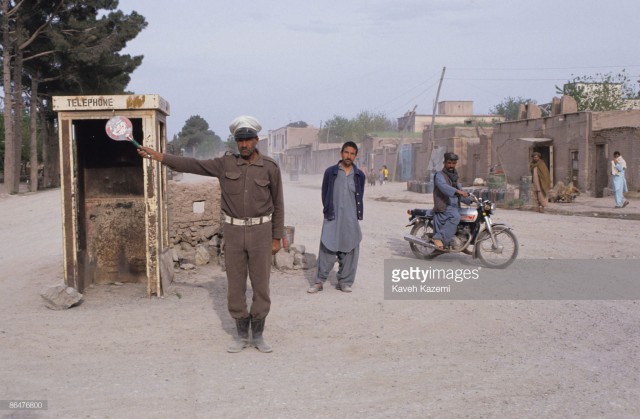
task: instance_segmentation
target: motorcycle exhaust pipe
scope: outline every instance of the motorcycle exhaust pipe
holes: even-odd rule
[[[410,234],[405,234],[404,236],[404,240],[423,246],[435,249],[438,249],[434,244],[418,237]]]

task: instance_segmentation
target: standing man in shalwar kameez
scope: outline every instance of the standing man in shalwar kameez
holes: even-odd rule
[[[537,211],[542,213],[548,202],[547,194],[550,186],[550,175],[547,167],[543,160],[541,160],[541,154],[538,152],[532,152],[532,161],[529,166],[532,177],[532,190],[537,203]]]
[[[615,202],[615,208],[621,208],[626,207],[629,203],[629,201],[625,200],[623,193],[628,192],[625,174],[626,170],[626,163],[619,152],[615,151],[613,155],[613,159],[611,163],[612,180],[612,184]]]
[[[359,221],[363,219],[363,197],[366,178],[364,173],[354,164],[359,149],[354,142],[349,141],[343,144],[341,151],[341,159],[337,164],[326,169],[323,179],[322,188],[322,199],[324,216],[318,260],[318,268],[315,282],[308,288],[307,293],[316,293],[323,290],[323,285],[337,260],[339,266],[337,277],[338,283],[336,288],[344,292],[350,292],[355,279],[359,255],[359,247],[362,237]]]

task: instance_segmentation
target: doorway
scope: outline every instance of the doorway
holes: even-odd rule
[[[550,143],[545,144],[541,143],[535,143],[531,150],[531,153],[536,152],[541,153],[541,159],[547,166],[549,170],[550,179],[551,187],[555,186],[554,173],[554,168],[553,145]]]
[[[604,189],[609,186],[609,177],[608,172],[609,164],[609,160],[607,156],[606,144],[596,144],[596,151],[595,174],[595,197],[604,197]]]
[[[413,179],[413,169],[412,165],[413,161],[412,144],[407,143],[405,144],[401,144],[399,148],[398,161],[399,159],[399,175],[397,180],[402,181],[407,181]]]
[[[579,152],[576,150],[570,150],[570,178],[572,183],[575,188],[580,189],[578,180],[579,170]]]
[[[78,119],[73,120],[73,139],[76,151],[77,211],[79,229],[77,237],[79,273],[84,287],[94,284],[121,282],[142,282],[146,275],[146,243],[143,162],[137,154],[135,146],[128,141],[116,141],[109,138],[104,128],[108,119]],[[143,118],[131,118],[134,138],[143,138]]]

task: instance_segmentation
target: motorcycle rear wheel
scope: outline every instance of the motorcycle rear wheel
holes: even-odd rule
[[[411,229],[410,234],[426,241],[430,241],[434,233],[434,230],[431,222],[426,223],[422,221],[415,224]],[[427,260],[433,258],[442,253],[433,248],[424,246],[411,242],[409,244],[413,254],[418,258]]]
[[[519,246],[516,236],[510,229],[504,226],[494,226],[493,229],[498,247],[494,248],[489,232],[485,230],[481,232],[476,243],[476,250],[478,258],[488,267],[493,268],[502,269],[507,267],[517,258]]]

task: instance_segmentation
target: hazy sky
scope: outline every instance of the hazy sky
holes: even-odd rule
[[[640,1],[636,0],[484,0],[258,0],[250,1],[192,0],[185,2],[158,0],[121,0],[119,8],[128,13],[134,9],[146,18],[149,26],[126,48],[125,53],[144,56],[143,64],[133,74],[129,89],[140,94],[159,94],[171,104],[171,114],[168,120],[169,139],[180,130],[189,116],[200,115],[223,140],[227,138],[229,121],[240,114],[254,115],[263,124],[263,133],[298,120],[317,126],[337,115],[352,119],[361,111],[381,113],[394,120],[416,105],[418,114],[431,114],[442,68],[447,67],[439,100],[472,100],[476,114],[484,114],[508,96],[530,98],[546,104],[556,95],[555,87],[576,76],[618,72],[624,68],[634,80],[640,79]]]

